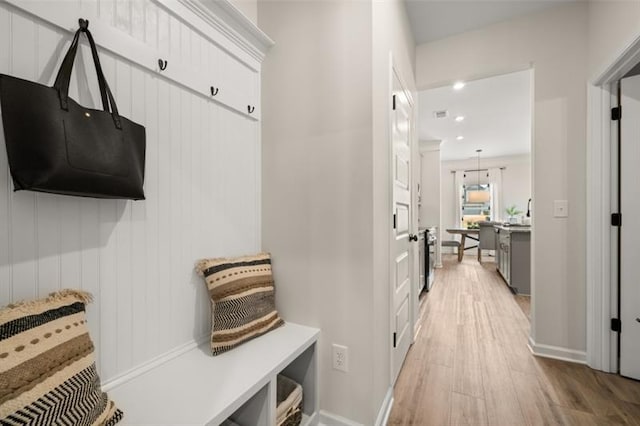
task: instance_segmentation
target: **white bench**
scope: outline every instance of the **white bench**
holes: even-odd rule
[[[229,417],[243,425],[275,425],[276,377],[281,372],[303,386],[303,425],[315,425],[318,421],[318,377],[316,345],[320,330],[290,323],[285,325],[223,354],[213,357],[208,343],[194,348],[122,383],[104,386],[116,404],[124,412],[123,425],[219,425]]]

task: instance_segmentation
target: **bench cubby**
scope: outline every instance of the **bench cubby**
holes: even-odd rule
[[[219,425],[229,418],[240,425],[263,426],[274,426],[276,414],[276,376],[281,373],[301,384],[304,392],[303,415],[302,425],[315,425],[318,421],[318,395],[317,341],[319,334],[319,329],[289,323],[223,354],[213,357],[207,342],[148,370],[140,373],[133,372],[113,386],[105,386],[111,397],[124,412],[123,425]]]

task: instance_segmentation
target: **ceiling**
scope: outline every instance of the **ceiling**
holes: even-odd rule
[[[482,158],[531,153],[531,72],[527,70],[468,82],[461,90],[455,90],[450,86],[422,91],[418,95],[419,114],[418,127],[418,134],[421,146],[428,146],[430,141],[442,141],[440,148],[442,160],[460,160],[476,156],[476,149],[483,149]],[[448,118],[435,118],[434,111],[448,110]],[[459,115],[464,116],[464,120],[458,123],[454,118]],[[463,136],[464,140],[457,140],[457,136]]]
[[[576,0],[496,0],[491,1],[481,0],[405,0],[410,22],[416,43],[421,44],[479,28],[558,5],[559,3]]]

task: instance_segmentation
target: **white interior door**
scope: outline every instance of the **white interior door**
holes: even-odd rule
[[[620,318],[622,325],[620,336],[620,375],[640,380],[640,276],[637,269],[640,264],[640,232],[638,232],[634,218],[640,213],[640,190],[638,186],[640,179],[640,76],[634,76],[621,80],[621,105],[622,109],[621,128],[621,159],[620,163],[621,173],[621,211],[623,220],[620,239],[621,244],[620,297]]]
[[[412,206],[411,201],[411,134],[412,106],[408,95],[395,72],[393,72],[393,96],[391,120],[392,165],[392,181],[394,225],[392,241],[391,260],[391,275],[393,299],[393,306],[391,330],[393,334],[392,365],[394,382],[397,377],[412,341],[411,310],[412,295],[413,259],[413,249],[411,229]]]

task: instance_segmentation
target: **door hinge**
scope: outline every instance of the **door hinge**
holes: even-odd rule
[[[396,229],[397,227],[397,219],[396,214],[393,214],[393,229]]]
[[[613,213],[611,216],[611,225],[615,227],[621,227],[622,224],[621,213]]]
[[[621,320],[617,318],[612,318],[611,321],[611,330],[617,332],[621,332]]]
[[[613,121],[617,121],[621,119],[621,107],[619,106],[611,109],[611,120]]]
[[[397,344],[396,338],[397,336],[395,331],[393,334],[393,347],[396,348],[396,342]]]
[[[396,97],[395,93],[392,97],[392,109],[395,110],[396,110]]]

